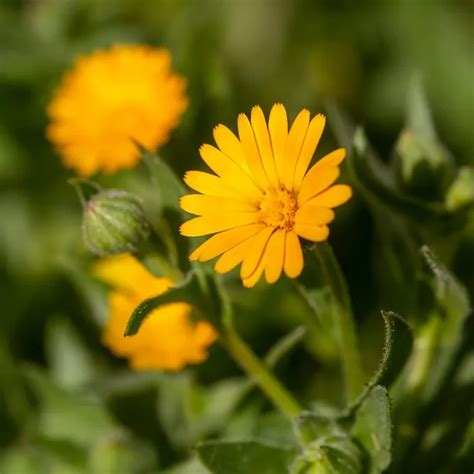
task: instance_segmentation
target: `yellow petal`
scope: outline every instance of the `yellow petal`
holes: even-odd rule
[[[266,248],[264,257],[265,277],[267,282],[271,284],[277,281],[281,274],[283,268],[285,248],[285,231],[282,229],[278,229],[270,238]]]
[[[257,267],[250,277],[243,279],[243,285],[248,288],[255,286],[255,285],[260,279],[264,270],[264,265],[263,258],[259,263]]]
[[[293,178],[300,153],[307,131],[309,123],[310,114],[308,110],[304,109],[297,115],[290,129],[285,147],[283,166],[283,183],[288,190],[292,190]]]
[[[333,220],[336,214],[331,209],[323,207],[319,207],[306,204],[301,207],[297,210],[295,217],[295,224],[303,224],[315,226],[327,224]]]
[[[263,112],[261,108],[257,106],[252,108],[251,117],[251,122],[263,167],[272,187],[278,187],[278,178],[272,151],[270,139],[267,126]]]
[[[303,268],[303,255],[300,242],[297,236],[294,232],[287,232],[286,234],[285,245],[284,270],[287,276],[291,278],[295,278],[299,276]]]
[[[302,181],[317,147],[324,129],[325,123],[325,117],[321,114],[317,114],[311,121],[309,125],[296,167],[293,183],[293,189],[299,189]]]
[[[307,201],[305,204],[313,205],[317,206],[333,208],[341,205],[348,201],[352,196],[352,190],[350,186],[341,184],[332,186],[326,190]]]
[[[232,131],[224,125],[220,124],[214,128],[213,135],[216,143],[220,150],[230,158],[246,172],[249,173],[249,169],[243,153],[241,143]]]
[[[311,241],[318,242],[327,240],[329,233],[329,228],[324,225],[320,226],[316,226],[299,223],[296,223],[294,229],[294,231],[301,237]]]
[[[339,148],[329,153],[320,159],[316,164],[319,166],[337,166],[342,163],[346,155],[346,150],[343,148]]]
[[[232,214],[217,216],[202,216],[194,218],[182,224],[180,228],[180,233],[185,236],[192,237],[210,234],[220,232],[232,228],[256,222],[258,218],[256,213],[230,213]]]
[[[228,184],[237,189],[241,190],[242,193],[257,199],[261,196],[261,192],[253,180],[234,162],[217,148],[207,144],[203,144],[199,150],[202,158],[211,169]]]
[[[184,179],[185,183],[192,189],[203,194],[214,196],[231,197],[238,197],[250,199],[248,196],[244,196],[236,189],[226,183],[220,178],[209,173],[198,171],[189,171],[185,174]]]
[[[257,212],[257,208],[248,202],[242,201],[241,199],[224,197],[211,196],[200,194],[189,194],[191,195],[181,196],[179,203],[181,208],[187,212],[199,215],[209,215],[226,213],[231,212]]]
[[[253,243],[253,237],[250,237],[236,246],[222,254],[220,258],[217,261],[214,267],[215,271],[219,273],[225,273],[231,270],[239,264],[243,259],[246,254],[247,254]]]
[[[207,261],[229,250],[250,237],[254,235],[263,228],[263,224],[256,223],[238,227],[221,232],[213,236],[207,240],[197,248],[193,252],[189,257],[191,261],[197,260],[202,261]]]
[[[269,118],[269,129],[274,159],[276,168],[280,183],[283,182],[282,176],[283,159],[285,146],[288,134],[288,123],[286,111],[282,104],[275,104],[272,108]]]
[[[247,252],[244,257],[240,273],[242,280],[250,277],[253,273],[257,267],[262,258],[268,241],[270,237],[275,230],[275,228],[267,226],[252,238],[252,245]]]
[[[327,188],[335,182],[340,174],[339,168],[331,166],[319,166],[316,163],[309,171],[304,178],[298,195],[298,203],[301,205]]]
[[[244,155],[253,178],[262,191],[268,189],[269,183],[268,178],[265,172],[259,153],[253,130],[247,117],[243,114],[239,114],[238,119],[238,125],[239,135]]]

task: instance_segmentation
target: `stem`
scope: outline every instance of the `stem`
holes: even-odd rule
[[[350,299],[345,280],[339,265],[330,245],[328,243],[316,244],[314,250],[320,262],[322,271],[325,277],[326,282],[330,286],[333,297],[335,310],[335,320],[337,328],[338,340],[339,348],[342,360],[343,370],[348,401],[354,401],[364,388],[364,379],[359,348],[358,339],[353,318]]]
[[[303,410],[299,404],[286,389],[265,366],[262,362],[253,352],[240,337],[232,326],[227,325],[221,337],[221,341],[232,356],[262,390],[272,401],[281,412],[290,417],[295,416]]]
[[[87,199],[82,186],[87,185],[93,189],[96,193],[101,191],[101,187],[96,183],[92,181],[85,178],[68,178],[68,183],[72,185],[75,189],[79,198],[82,207],[85,208],[87,204],[88,199]]]

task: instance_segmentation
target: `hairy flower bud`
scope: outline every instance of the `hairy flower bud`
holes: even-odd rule
[[[100,256],[136,251],[149,235],[150,227],[146,219],[140,200],[132,194],[121,190],[110,189],[98,192],[88,200],[84,208],[82,229],[84,242],[90,251]]]

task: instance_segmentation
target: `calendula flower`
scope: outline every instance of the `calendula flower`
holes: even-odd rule
[[[143,300],[164,293],[172,284],[171,279],[154,277],[135,259],[129,253],[105,258],[96,265],[95,272],[99,278],[114,287],[109,296],[109,317],[103,333],[103,342],[115,355],[127,358],[132,368],[139,370],[159,369],[173,371],[178,371],[188,364],[198,363],[207,359],[207,348],[217,339],[217,334],[211,325],[202,321],[193,322],[191,318],[191,306],[185,303],[176,303],[165,305],[156,309],[145,319],[136,335],[124,338],[125,327],[133,311]]]
[[[272,109],[267,123],[260,107],[253,107],[250,121],[243,113],[238,116],[238,137],[222,124],[213,129],[217,147],[206,144],[200,148],[201,157],[216,175],[198,171],[188,171],[184,179],[188,186],[199,193],[182,197],[180,204],[185,211],[199,215],[181,225],[181,233],[186,236],[198,236],[214,234],[191,254],[190,259],[204,261],[220,256],[215,265],[215,270],[220,273],[227,272],[241,263],[240,274],[245,286],[253,287],[264,272],[268,284],[277,281],[283,271],[290,279],[300,275],[304,263],[300,238],[315,242],[327,240],[329,233],[328,224],[335,218],[333,209],[351,198],[351,188],[345,184],[333,185],[340,173],[339,166],[345,156],[345,150],[340,148],[323,157],[307,171],[325,126],[325,117],[320,114],[311,119],[308,110],[300,111],[289,130],[286,111],[283,105],[277,103]]]
[[[180,117],[187,105],[184,79],[171,70],[171,55],[167,50],[138,45],[118,45],[106,50],[100,50],[77,59],[72,70],[65,75],[48,108],[48,112],[51,122],[46,133],[68,167],[74,168],[80,175],[88,176],[100,171],[111,173],[123,168],[130,168],[138,161],[140,154],[135,141],[150,149],[154,149],[168,140],[170,131],[178,125]]]

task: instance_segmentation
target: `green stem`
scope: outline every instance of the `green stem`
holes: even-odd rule
[[[343,370],[348,401],[354,401],[362,391],[364,386],[364,377],[362,367],[359,345],[352,313],[350,298],[344,277],[331,247],[327,242],[315,245],[314,250],[320,262],[322,271],[326,281],[330,287],[332,292],[335,310],[335,319],[337,330],[339,348],[342,360]]]
[[[231,355],[253,380],[281,411],[281,412],[290,417],[295,416],[303,410],[299,404],[288,391],[274,376],[246,344],[240,337],[232,326],[228,325],[221,336],[221,341]]]

